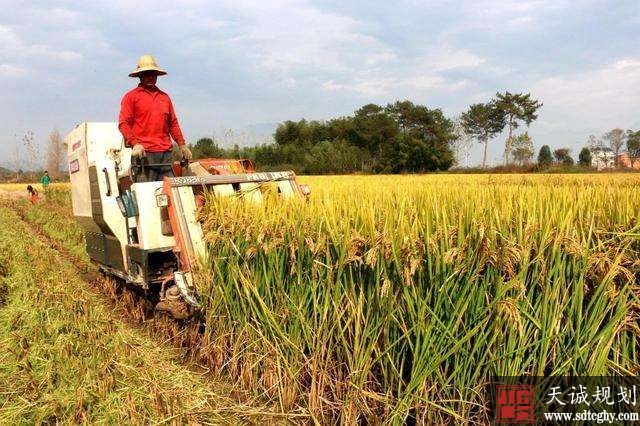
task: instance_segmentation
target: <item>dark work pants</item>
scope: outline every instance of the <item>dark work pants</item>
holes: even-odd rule
[[[158,181],[162,180],[164,176],[173,177],[174,175],[170,163],[172,163],[172,151],[166,151],[164,152],[146,152],[146,155],[139,160],[132,157],[132,165],[135,169],[135,182],[145,182]],[[142,162],[143,168],[135,167]],[[160,164],[165,163],[168,165],[154,166],[156,164]]]

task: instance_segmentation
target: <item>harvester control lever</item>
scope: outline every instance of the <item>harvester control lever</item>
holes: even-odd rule
[[[173,171],[173,167],[174,163],[157,163],[149,164],[148,160],[146,156],[132,159],[131,170],[132,179],[134,182],[138,181],[136,176],[145,175],[145,167],[150,167],[166,169]],[[188,167],[190,161],[183,156],[179,164],[182,169]]]
[[[102,169],[103,172],[105,177],[107,188],[106,197],[111,196],[112,192],[111,189],[111,185],[107,168],[106,167]]]

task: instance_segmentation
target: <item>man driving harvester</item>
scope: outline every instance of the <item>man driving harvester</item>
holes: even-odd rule
[[[170,165],[160,165],[172,163],[172,145],[171,138],[176,142],[184,159],[190,160],[193,156],[185,143],[170,97],[156,86],[157,76],[166,74],[165,70],[159,69],[152,55],[142,55],[139,60],[136,70],[129,74],[130,77],[137,77],[141,80],[137,87],[126,93],[122,99],[119,117],[119,129],[123,136],[127,146],[132,148],[132,164],[138,162],[144,164],[143,173],[137,176],[136,181],[152,181],[161,180],[165,176],[173,176]]]

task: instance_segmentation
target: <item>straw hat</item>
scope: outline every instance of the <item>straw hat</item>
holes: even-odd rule
[[[142,55],[139,60],[137,66],[136,70],[130,73],[128,77],[137,77],[139,73],[147,71],[156,71],[158,75],[164,75],[168,73],[158,67],[154,58],[152,55]]]

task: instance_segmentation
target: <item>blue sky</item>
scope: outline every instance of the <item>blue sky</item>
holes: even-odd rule
[[[529,92],[545,104],[529,130],[537,149],[543,144],[571,148],[575,157],[590,133],[601,134],[615,127],[640,129],[640,1],[527,0],[517,1],[356,1],[189,1],[21,2],[0,0],[0,117],[0,153],[5,163],[15,161],[17,143],[28,129],[34,132],[36,141],[44,146],[48,133],[56,126],[64,135],[80,121],[116,121],[121,97],[137,81],[127,77],[141,54],[152,53],[169,74],[159,79],[159,86],[171,95],[186,136],[192,142],[203,136],[222,133],[224,129],[265,131],[269,125],[289,119],[325,119],[348,114],[368,102],[385,104],[402,98],[443,110],[450,118],[460,114],[472,103],[489,101],[496,91]],[[490,141],[489,161],[499,163],[504,137]],[[469,164],[479,164],[481,148],[474,143]]]

